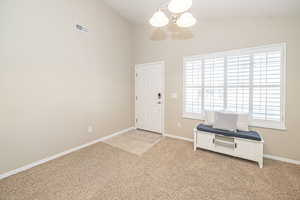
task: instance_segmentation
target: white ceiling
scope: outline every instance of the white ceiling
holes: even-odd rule
[[[222,18],[229,17],[261,17],[265,16],[269,17],[282,16],[300,16],[300,0],[194,0],[192,10],[193,15],[198,19]],[[143,23],[147,23],[148,20],[152,15],[160,6],[168,3],[168,0],[103,0],[111,7],[131,22],[140,24]]]

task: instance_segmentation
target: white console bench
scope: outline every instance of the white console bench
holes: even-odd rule
[[[233,134],[229,136],[215,133],[211,132],[204,131],[196,127],[194,130],[194,150],[196,151],[197,147],[208,150],[241,158],[253,161],[258,162],[260,168],[264,167],[263,166],[263,145],[264,143],[263,138],[260,137],[260,140],[253,140],[253,139],[237,137]]]

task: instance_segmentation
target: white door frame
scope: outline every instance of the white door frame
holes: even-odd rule
[[[137,91],[136,78],[137,70],[139,67],[156,64],[161,64],[162,68],[161,81],[162,79],[162,92],[161,90],[162,96],[162,105],[161,103],[162,109],[162,123],[161,121],[162,127],[162,134],[164,137],[165,133],[165,103],[166,99],[165,88],[165,62],[163,61],[160,61],[156,62],[147,63],[139,64],[135,64],[134,78],[135,86],[135,93],[134,97],[135,105],[135,116],[134,120],[135,124],[135,128],[137,128],[136,118],[137,114],[136,103],[136,95]]]

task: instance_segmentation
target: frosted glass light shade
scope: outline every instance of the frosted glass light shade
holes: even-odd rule
[[[176,22],[179,27],[186,28],[194,26],[196,24],[196,20],[191,13],[187,12],[187,13],[182,14],[177,21],[178,22]]]
[[[192,0],[170,0],[172,1],[168,4],[168,8],[170,12],[175,13],[182,13],[188,10],[192,7]]]
[[[163,12],[159,10],[160,11],[155,12],[151,19],[149,21],[150,24],[155,27],[161,27],[166,26],[169,22],[169,20],[165,14],[164,12],[163,14]]]

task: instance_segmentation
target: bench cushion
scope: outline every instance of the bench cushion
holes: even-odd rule
[[[216,134],[231,137],[235,137],[247,139],[252,140],[260,141],[262,140],[260,136],[257,132],[253,131],[240,131],[234,132],[225,130],[217,129],[213,128],[212,126],[201,124],[200,123],[197,127],[197,130],[207,132]]]

